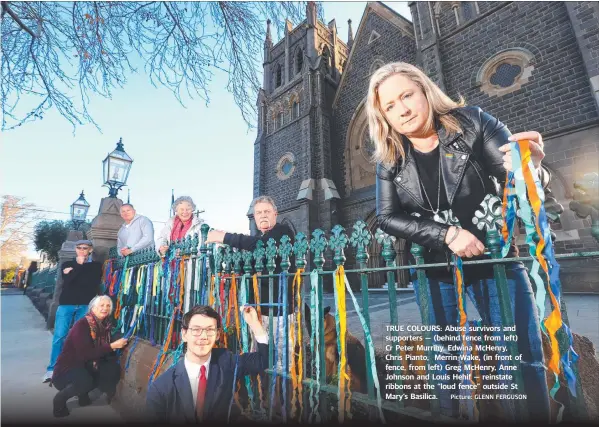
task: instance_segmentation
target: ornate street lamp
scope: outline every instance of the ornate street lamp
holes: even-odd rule
[[[78,230],[79,226],[85,222],[86,218],[90,205],[85,199],[83,189],[79,197],[76,201],[72,203],[71,208],[71,219],[74,225],[76,230]]]
[[[131,166],[133,161],[125,151],[123,147],[122,138],[120,138],[115,150],[106,157],[103,161],[103,171],[104,185],[109,187],[109,197],[116,198],[119,190],[126,184]]]

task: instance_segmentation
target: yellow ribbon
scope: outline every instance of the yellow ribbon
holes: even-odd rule
[[[303,410],[301,397],[303,394],[303,357],[302,334],[301,301],[301,273],[305,270],[301,269],[297,269],[294,278],[292,286],[292,293],[296,298],[296,308],[297,316],[296,323],[290,329],[290,335],[293,352],[293,356],[291,359],[291,377],[293,389],[291,407],[291,418],[294,419],[296,415],[296,403],[299,403],[300,409],[300,420]],[[299,347],[297,366],[296,367],[295,356],[295,348],[297,343]]]
[[[336,271],[335,289],[336,287],[336,301],[339,332],[339,354],[340,360],[338,370],[339,377],[338,382],[338,419],[340,423],[344,422],[345,415],[350,409],[350,405],[351,393],[349,389],[350,378],[347,372],[346,343],[347,326],[346,317],[346,302],[344,276],[345,278],[344,268],[341,264]],[[348,396],[346,397],[346,392]]]

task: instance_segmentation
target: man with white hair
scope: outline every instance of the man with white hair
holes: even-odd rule
[[[254,219],[260,235],[252,236],[215,230],[209,231],[206,243],[222,243],[238,249],[251,251],[255,249],[258,241],[262,241],[265,245],[271,237],[280,245],[280,239],[286,234],[293,244],[294,234],[290,227],[284,224],[277,223],[277,208],[273,199],[268,196],[259,196],[253,202]],[[296,307],[290,280],[287,289],[288,326],[294,325]],[[274,327],[278,327],[280,336],[285,337],[283,312],[277,307],[272,307],[273,323]],[[260,279],[260,303],[269,303],[269,281],[265,279]],[[268,321],[269,307],[262,306],[261,310],[263,324],[268,333]],[[275,278],[273,293],[274,303],[278,303],[279,293],[279,281]],[[278,254],[275,261],[276,263],[275,274],[281,273],[281,258]],[[293,274],[295,270],[294,258],[290,257],[291,266],[289,271]],[[282,355],[284,340],[279,340],[279,355]],[[290,358],[293,353],[293,349],[290,343],[289,348]],[[279,367],[282,362],[279,358]]]

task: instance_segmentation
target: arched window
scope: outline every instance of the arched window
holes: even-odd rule
[[[295,66],[295,70],[296,74],[301,72],[301,71],[303,67],[303,53],[302,49],[298,49],[296,55]]]
[[[325,45],[322,52],[322,59],[324,62],[327,72],[329,72],[331,68],[331,56],[329,48]]]
[[[275,79],[276,83],[275,87],[280,87],[282,83],[282,68],[280,64],[277,67],[276,71],[276,75]]]
[[[279,129],[283,126],[283,120],[284,116],[282,111],[277,114],[277,121],[276,128]]]
[[[300,114],[300,105],[299,100],[295,100],[292,105],[291,114],[293,120],[298,119]]]

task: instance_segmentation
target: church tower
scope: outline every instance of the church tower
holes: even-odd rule
[[[331,107],[348,55],[348,46],[338,38],[336,25],[334,20],[326,25],[318,20],[316,3],[309,2],[306,9],[306,19],[295,26],[287,19],[283,38],[275,44],[272,39],[270,19],[267,24],[264,46],[264,75],[263,86],[258,96],[259,117],[258,130],[254,148],[254,196],[269,195],[275,200],[279,213],[279,222],[286,223],[295,231],[307,233],[316,228],[322,228],[328,232],[337,221],[339,194],[332,179],[331,140]],[[255,232],[251,206],[248,214],[252,231]]]

